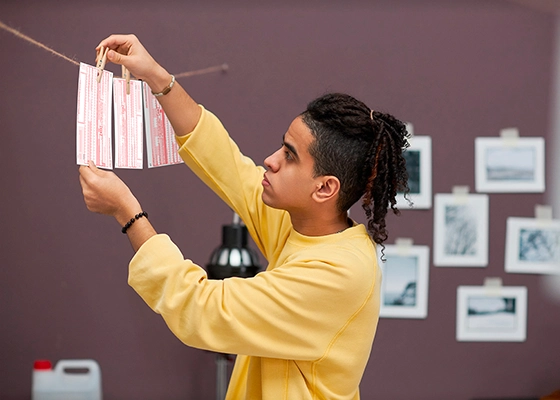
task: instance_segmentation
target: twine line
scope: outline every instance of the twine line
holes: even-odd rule
[[[0,28],[1,28],[28,42],[43,49],[76,65],[79,66],[79,62],[68,57],[63,54],[57,52],[51,48],[33,39],[17,30],[6,25],[0,21]]]
[[[209,67],[197,70],[184,72],[178,74],[174,74],[176,78],[189,77],[191,76],[205,74],[213,72],[217,72],[219,71],[224,72],[228,70],[228,64],[221,64],[223,65]]]
[[[58,52],[42,43],[32,38],[13,28],[12,28],[0,21],[0,28],[5,30],[22,39],[59,57],[77,66],[81,64],[79,62],[63,54]],[[223,65],[209,67],[197,70],[190,71],[174,74],[176,78],[191,77],[189,76],[200,75],[220,71],[224,72],[228,70],[228,65],[224,63]]]

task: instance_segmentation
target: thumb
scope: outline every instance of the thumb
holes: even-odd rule
[[[117,52],[113,50],[109,50],[107,54],[107,58],[112,62],[116,64],[123,64],[125,60],[126,56]]]
[[[88,163],[89,168],[93,171],[93,172],[98,173],[99,170],[95,164],[92,160],[89,160]]]

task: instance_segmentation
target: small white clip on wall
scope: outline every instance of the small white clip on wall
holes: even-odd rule
[[[453,198],[454,202],[457,204],[463,204],[467,203],[468,199],[469,191],[469,186],[453,186],[452,190]]]
[[[488,277],[484,279],[484,288],[486,295],[495,297],[500,295],[502,288],[502,279],[498,277]]]
[[[535,204],[535,217],[537,221],[537,226],[542,227],[547,226],[551,224],[553,219],[552,207],[551,206]]]
[[[512,147],[513,147],[517,146],[519,137],[519,132],[518,128],[513,127],[511,128],[505,128],[500,131],[500,137],[501,137],[503,141],[505,146]]]
[[[411,238],[396,238],[395,243],[397,250],[398,255],[402,257],[405,257],[409,255],[413,244],[413,239]]]

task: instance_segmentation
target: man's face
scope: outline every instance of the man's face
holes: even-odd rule
[[[273,208],[283,209],[291,213],[305,212],[313,204],[312,195],[319,182],[313,175],[314,160],[307,150],[314,139],[309,129],[301,117],[297,117],[291,124],[284,136],[281,148],[265,159],[264,163],[267,169],[264,175],[262,199],[264,203]]]

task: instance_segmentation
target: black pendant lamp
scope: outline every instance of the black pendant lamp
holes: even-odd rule
[[[248,231],[246,226],[241,223],[238,215],[235,212],[232,224],[222,226],[222,243],[219,247],[215,249],[211,255],[209,263],[206,267],[209,279],[222,279],[230,277],[238,277],[247,278],[256,275],[260,270],[257,253],[248,246]]]

